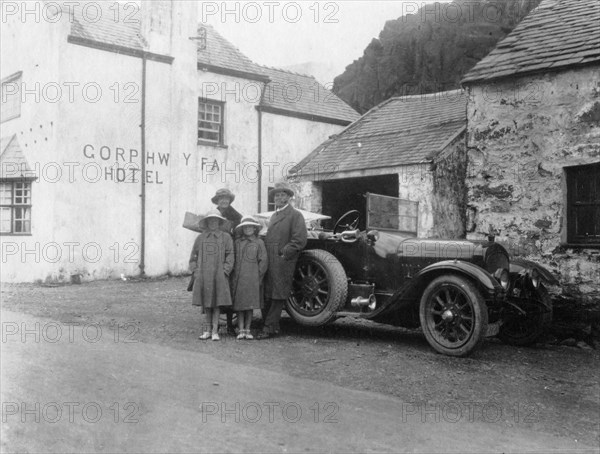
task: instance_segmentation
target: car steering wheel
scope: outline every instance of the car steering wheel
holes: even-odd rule
[[[357,210],[350,210],[341,216],[338,220],[334,226],[333,231],[334,234],[340,233],[346,230],[353,230],[357,229],[360,217],[360,212]],[[342,222],[345,218],[349,218],[349,222],[342,224]]]

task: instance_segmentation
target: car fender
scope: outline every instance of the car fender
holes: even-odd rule
[[[534,262],[528,260],[517,258],[511,258],[510,261],[510,270],[509,270],[511,274],[519,274],[524,271],[526,272],[528,271],[537,270],[541,277],[544,281],[551,285],[559,285],[559,282],[553,274],[546,268]]]
[[[503,291],[503,289],[493,276],[485,270],[474,264],[467,262],[456,260],[447,260],[432,264],[423,269],[411,279],[408,283],[398,290],[379,308],[370,314],[368,318],[385,323],[389,323],[390,317],[394,317],[397,312],[403,312],[414,304],[414,300],[405,297],[418,288],[426,286],[432,279],[432,275],[438,275],[442,272],[463,275],[475,281],[485,292],[484,297],[493,297]]]
[[[492,275],[482,268],[472,263],[456,260],[447,260],[445,261],[437,262],[428,266],[415,275],[413,282],[415,283],[420,282],[432,273],[442,271],[449,271],[465,275],[474,279],[487,290],[491,293],[502,290],[502,288],[495,278]]]

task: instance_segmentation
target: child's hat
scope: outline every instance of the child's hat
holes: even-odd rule
[[[262,226],[254,217],[250,216],[244,216],[241,221],[241,222],[236,228],[236,230],[248,226],[252,226],[258,229],[260,229]]]
[[[201,228],[206,228],[206,220],[210,218],[216,218],[220,220],[220,224],[227,220],[222,216],[218,210],[210,210],[199,222],[199,224]]]

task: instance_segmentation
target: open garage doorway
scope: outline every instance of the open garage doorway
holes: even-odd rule
[[[372,193],[394,197],[399,197],[399,181],[398,174],[389,174],[374,176],[342,179],[329,181],[322,181],[322,213],[332,216],[331,225],[326,225],[327,228],[332,228],[336,220],[342,215],[348,211],[355,209],[361,213],[359,228],[363,231],[366,227],[366,193]]]

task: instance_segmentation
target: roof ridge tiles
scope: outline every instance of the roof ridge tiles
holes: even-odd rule
[[[308,77],[314,79],[316,79],[313,75],[304,73],[301,73],[277,67],[262,64],[258,64],[258,66],[273,70],[274,70],[287,73],[304,77]]]
[[[453,94],[457,93],[462,92],[464,93],[464,89],[459,88],[457,89],[449,90],[430,93],[426,93],[413,95],[404,95],[396,96],[392,97],[385,101],[380,104],[382,105],[390,101],[403,100],[410,100],[420,98],[418,99],[429,98],[434,98],[437,96],[441,97],[444,94]]]

